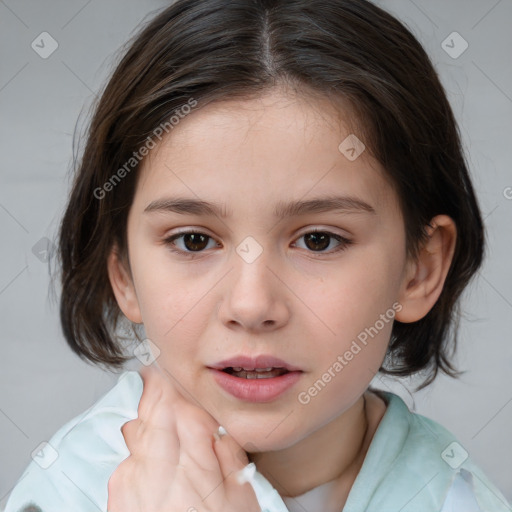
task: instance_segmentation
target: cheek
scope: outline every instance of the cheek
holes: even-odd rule
[[[134,276],[141,313],[147,336],[165,350],[167,346],[175,340],[188,339],[187,347],[192,347],[192,341],[199,338],[198,334],[204,328],[204,324],[208,318],[208,310],[213,307],[208,301],[210,291],[216,282],[206,276],[193,275],[186,271],[185,265],[170,264],[161,250],[155,251],[147,251],[143,259],[134,258]],[[179,346],[174,347],[180,351]]]
[[[303,298],[305,318],[309,318],[308,323],[314,322],[318,323],[317,332],[328,339],[346,340],[357,336],[362,330],[373,325],[392,305],[396,299],[399,287],[400,265],[391,258],[387,258],[377,250],[356,253],[343,259],[337,264],[324,271],[322,277],[313,278],[304,278],[298,281],[294,289],[299,297]],[[383,257],[374,257],[378,253]]]
[[[390,308],[388,321],[379,319],[363,329],[355,337],[338,336],[335,342],[325,343],[322,347],[321,356],[315,360],[314,369],[298,391],[296,398],[297,404],[302,409],[303,417],[310,418],[312,425],[326,424],[338,416],[342,412],[354,404],[361,395],[365,392],[381,365],[386,353],[392,328],[393,308]]]
[[[316,362],[310,381],[314,382],[320,379],[319,385],[325,398],[333,392],[333,397],[341,398],[346,392],[348,401],[354,390],[364,391],[378,370],[386,353],[396,312],[399,306],[396,302],[400,271],[400,260],[374,248],[346,258],[326,277],[316,280],[316,284],[304,280],[299,291],[305,299],[308,308],[303,319],[309,326],[309,332],[315,332],[316,345],[322,347],[321,351],[311,355]],[[321,387],[325,384],[326,392]]]

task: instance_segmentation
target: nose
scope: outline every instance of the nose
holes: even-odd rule
[[[230,278],[224,281],[225,288],[218,311],[220,321],[229,328],[255,332],[262,332],[274,330],[280,328],[287,323],[290,315],[288,291],[279,277],[278,267],[266,254],[264,250],[258,258],[250,263],[235,253],[233,257],[234,269],[228,274]]]

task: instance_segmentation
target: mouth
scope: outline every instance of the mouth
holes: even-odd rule
[[[256,373],[268,377],[270,372],[278,371],[282,373],[296,371],[302,371],[300,368],[272,355],[261,354],[256,356],[250,356],[240,355],[229,358],[209,366],[209,368],[227,372],[245,378],[260,378]],[[246,372],[252,376],[248,377],[241,372]]]
[[[212,372],[214,380],[224,392],[237,399],[248,402],[269,402],[274,400],[296,385],[303,373],[301,369],[273,356],[267,355],[261,355],[256,357],[238,356],[228,359],[208,367]]]
[[[280,367],[275,368],[273,367],[262,368],[248,369],[241,367],[228,367],[221,370],[224,372],[235,377],[246,379],[266,379],[270,378],[279,377],[290,372],[286,368]]]

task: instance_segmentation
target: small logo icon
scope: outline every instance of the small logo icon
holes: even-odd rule
[[[366,147],[363,142],[354,134],[350,134],[349,136],[344,139],[338,147],[339,151],[350,161],[354,161],[363,153]]]
[[[57,41],[47,32],[42,32],[32,41],[31,46],[32,48],[41,58],[46,59],[50,57],[55,51],[59,46]]]
[[[58,453],[56,449],[51,445],[45,441],[39,444],[32,452],[31,455],[32,459],[43,469],[47,469],[49,467],[55,462],[58,457]]]
[[[32,248],[32,252],[41,262],[46,263],[50,259],[53,249],[53,245],[51,241],[46,237],[42,237]]]
[[[453,469],[457,469],[468,457],[468,453],[458,442],[454,441],[441,453],[441,456],[446,463]]]
[[[160,349],[151,340],[146,338],[134,349],[134,356],[145,366],[149,366],[159,357],[160,353]]]
[[[443,49],[451,58],[456,59],[462,55],[467,49],[469,45],[468,43],[458,32],[454,31],[440,44]]]
[[[244,261],[248,263],[252,263],[260,256],[263,251],[263,247],[251,236],[248,236],[237,246],[236,251]]]

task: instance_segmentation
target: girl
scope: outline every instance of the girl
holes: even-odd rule
[[[97,106],[60,231],[60,260],[62,268],[61,320],[65,337],[75,352],[89,361],[120,368],[130,355],[122,323],[129,320],[139,341],[132,352],[143,364],[143,370],[123,373],[117,385],[93,407],[61,428],[36,456],[10,496],[6,512],[51,511],[295,512],[510,511],[510,506],[451,433],[431,420],[410,412],[399,396],[369,387],[377,372],[403,376],[425,371],[427,387],[440,371],[457,376],[449,357],[458,298],[483,261],[483,225],[450,106],[428,56],[408,30],[386,12],[364,0],[177,0],[138,34],[108,83]]]

